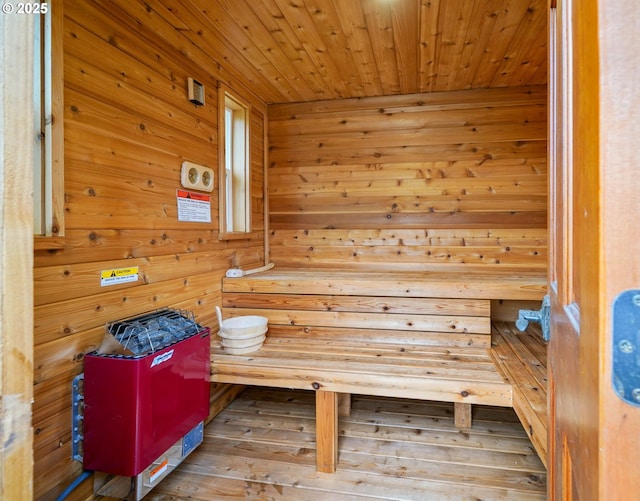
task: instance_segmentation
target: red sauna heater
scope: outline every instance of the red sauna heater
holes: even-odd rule
[[[203,439],[203,422],[209,411],[210,330],[196,324],[191,315],[180,311],[164,309],[116,322],[107,325],[108,336],[113,336],[126,354],[86,354],[84,361],[84,395],[82,460],[84,469],[104,473],[96,476],[96,493],[126,499],[140,499],[181,462]]]

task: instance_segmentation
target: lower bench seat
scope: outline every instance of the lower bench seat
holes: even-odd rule
[[[512,386],[499,372],[488,350],[484,348],[456,348],[409,346],[403,344],[329,341],[324,339],[300,340],[279,337],[270,333],[260,351],[244,355],[228,355],[215,340],[212,352],[212,376],[215,381],[220,382],[361,394],[512,407]]]
[[[478,404],[513,407],[513,389],[511,384],[500,374],[487,348],[454,348],[415,346],[389,343],[345,342],[322,339],[297,340],[270,334],[259,351],[245,355],[228,355],[215,340],[212,350],[212,381],[239,384],[315,390],[317,397],[317,459],[319,471],[335,471],[337,459],[337,422],[339,394],[359,394],[453,402],[466,405],[456,409],[456,422],[459,427],[470,426],[470,404]]]

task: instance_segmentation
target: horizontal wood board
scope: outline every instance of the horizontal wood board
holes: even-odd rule
[[[277,266],[269,271],[247,275],[240,278],[224,278],[222,287],[224,293],[280,294],[314,294],[339,296],[362,295],[365,291],[368,296],[391,297],[459,299],[498,299],[541,300],[546,290],[546,275],[540,272],[482,271],[474,270],[474,273],[469,273],[460,268],[454,271],[432,271],[420,273],[410,273],[392,272],[381,273],[347,270],[311,270],[283,268]]]

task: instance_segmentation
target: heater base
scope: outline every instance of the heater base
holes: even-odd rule
[[[177,467],[203,440],[203,422],[201,422],[178,441],[144,470],[136,476],[121,476],[98,472],[94,472],[94,493],[97,495],[131,501],[139,501],[147,494],[163,479]]]

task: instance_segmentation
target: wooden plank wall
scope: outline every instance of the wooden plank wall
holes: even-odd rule
[[[264,264],[264,122],[266,107],[235,79],[232,83],[222,68],[208,66],[204,52],[194,47],[181,50],[176,28],[139,2],[91,2],[64,0],[64,90],[66,234],[64,249],[35,253],[34,414],[35,499],[51,499],[81,471],[81,464],[71,460],[71,379],[82,370],[82,357],[102,340],[105,322],[161,307],[174,307],[193,311],[200,323],[216,327],[214,305],[221,302],[221,277],[234,262],[247,268]],[[217,80],[223,80],[252,103],[252,224],[254,233],[250,239],[218,241],[218,197],[216,188],[211,199],[212,224],[177,222],[176,189],[180,188],[180,164],[185,160],[213,167],[217,173]],[[101,288],[100,270],[137,266],[141,275],[137,282]],[[206,86],[206,106],[196,107],[187,100],[186,77],[194,77]],[[214,384],[211,397],[222,403],[233,397]],[[91,493],[88,481],[82,486],[85,498]]]
[[[269,193],[271,256],[276,265],[325,268],[340,267],[394,270],[427,270],[464,265],[487,267],[537,269],[544,275],[547,257],[546,87],[531,87],[397,96],[269,106]]]

